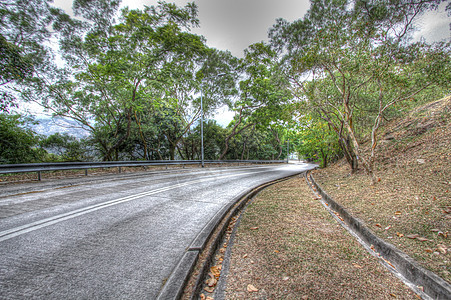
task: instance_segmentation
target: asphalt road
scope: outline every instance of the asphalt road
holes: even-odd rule
[[[0,260],[0,299],[154,299],[194,238],[217,212],[244,191],[273,180],[302,172],[315,166],[304,164],[276,165],[277,166],[190,170],[172,172],[125,175],[103,178],[76,179],[0,187]]]

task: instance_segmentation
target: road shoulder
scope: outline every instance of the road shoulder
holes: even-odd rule
[[[303,178],[295,178],[268,188],[259,194],[245,212],[237,232],[232,250],[230,268],[227,274],[225,293],[226,299],[342,299],[347,298],[396,299],[409,299],[416,298],[415,294],[398,279],[387,270],[372,256],[329,215],[312,193]],[[204,290],[205,298],[209,295]]]

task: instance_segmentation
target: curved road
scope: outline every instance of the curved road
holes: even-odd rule
[[[215,214],[242,192],[272,180],[300,173],[316,166],[305,164],[291,164],[260,167],[191,169],[170,172],[127,174],[111,177],[86,178],[0,187],[0,299],[154,299],[192,241]]]

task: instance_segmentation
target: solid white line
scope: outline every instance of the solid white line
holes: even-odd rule
[[[174,189],[181,187],[203,182],[213,180],[247,175],[259,173],[261,172],[247,172],[249,173],[244,173],[220,176],[216,176],[173,185],[149,191],[136,194],[94,205],[79,209],[73,211],[37,221],[0,232],[0,242],[29,232],[55,224],[73,218],[108,207],[133,200],[144,197]]]

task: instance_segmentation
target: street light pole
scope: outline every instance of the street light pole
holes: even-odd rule
[[[202,100],[203,94],[202,96],[203,90],[203,83],[201,80],[201,165],[203,169],[204,167],[204,147],[203,130],[203,114],[204,116],[203,109],[203,98]]]
[[[203,81],[201,81],[201,86],[200,90],[201,94],[201,100],[200,104],[201,112],[201,165],[203,169],[204,167],[204,147],[203,128],[203,121],[204,117],[203,104]],[[227,74],[223,73],[220,73],[222,74],[218,74],[217,77],[221,77]]]
[[[287,165],[289,162],[289,138],[287,141]]]

